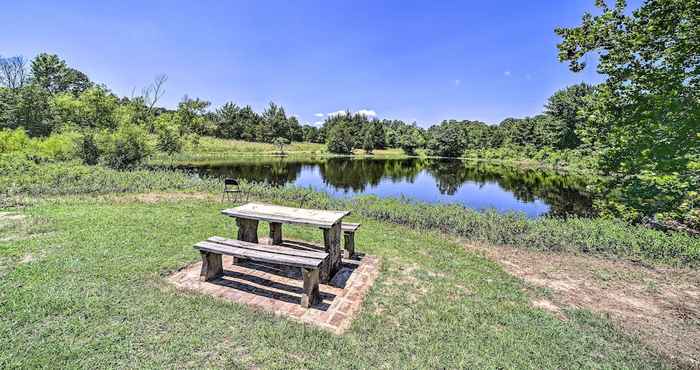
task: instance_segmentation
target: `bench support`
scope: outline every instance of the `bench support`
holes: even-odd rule
[[[315,304],[320,302],[319,285],[319,269],[312,269],[302,268],[303,284],[303,290],[301,298],[301,307],[307,308]]]
[[[324,250],[329,254],[328,263],[321,266],[320,279],[324,282],[330,281],[334,274],[340,269],[341,261],[341,223],[339,222],[327,229],[323,228],[324,240]]]
[[[281,245],[282,243],[282,225],[283,224],[279,223],[270,222],[269,225],[269,236],[272,241],[273,246],[274,245]]]
[[[204,251],[199,251],[202,258],[202,265],[200,275],[200,281],[209,281],[215,279],[223,274],[223,269],[222,256],[223,255]]]
[[[354,232],[344,232],[344,249],[346,250],[348,259],[353,257],[355,253]]]

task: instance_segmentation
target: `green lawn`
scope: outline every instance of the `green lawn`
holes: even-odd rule
[[[662,366],[657,355],[646,350],[636,339],[621,334],[605,319],[583,311],[568,311],[569,321],[563,321],[529,304],[528,294],[540,294],[504,272],[499,266],[437,234],[365,219],[353,218],[365,225],[357,235],[358,250],[382,257],[381,273],[350,329],[342,336],[208,297],[176,291],[166,283],[163,276],[199,258],[191,244],[211,235],[232,235],[234,223],[218,214],[222,204],[203,200],[184,200],[151,204],[69,197],[12,210],[29,216],[23,220],[5,220],[0,223],[0,368],[68,367],[75,368],[129,367],[174,368],[190,367],[229,368],[402,368],[621,368]],[[285,226],[286,236],[321,241],[318,229]]]

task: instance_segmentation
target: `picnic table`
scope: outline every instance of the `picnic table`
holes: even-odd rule
[[[292,224],[317,227],[323,230],[325,251],[329,254],[329,261],[320,268],[320,279],[325,282],[329,281],[340,268],[341,264],[341,247],[342,219],[351,213],[347,211],[340,211],[309,209],[289,207],[257,203],[248,203],[241,206],[222,210],[222,214],[235,218],[238,228],[237,239],[245,242],[258,243],[257,229],[260,221],[269,222],[269,235],[273,245],[279,245],[283,244],[282,233],[282,224]]]

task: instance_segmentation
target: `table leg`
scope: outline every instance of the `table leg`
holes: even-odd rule
[[[281,245],[283,240],[282,233],[282,225],[283,224],[279,223],[270,222],[269,225],[269,236],[272,241],[273,246],[274,245]]]
[[[327,229],[323,229],[324,237],[324,246],[325,250],[329,255],[329,262],[322,267],[321,272],[321,279],[324,283],[330,281],[331,279],[340,268],[341,264],[341,223],[339,222]]]
[[[239,240],[254,243],[258,243],[258,237],[257,233],[258,225],[258,220],[240,218],[236,218],[236,223],[238,227],[237,238]],[[237,264],[239,258],[233,257],[233,265]]]
[[[258,237],[257,233],[258,225],[258,220],[249,219],[237,218],[236,223],[238,227],[237,239],[253,243],[258,243]]]

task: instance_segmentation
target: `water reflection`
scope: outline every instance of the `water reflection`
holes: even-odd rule
[[[207,176],[240,178],[277,185],[292,184],[313,188],[341,196],[365,193],[383,196],[403,196],[427,202],[458,203],[477,209],[494,208],[500,211],[521,211],[533,217],[545,214],[556,216],[578,215],[591,216],[591,198],[585,191],[585,179],[534,169],[523,169],[483,163],[441,159],[356,159],[344,158],[312,159],[272,158],[251,158],[225,163],[186,167],[188,169]]]

